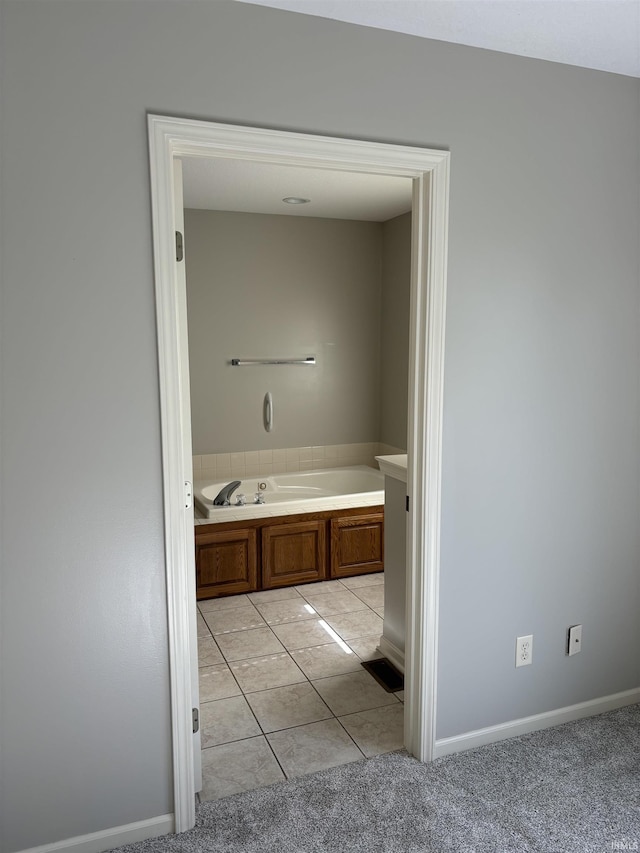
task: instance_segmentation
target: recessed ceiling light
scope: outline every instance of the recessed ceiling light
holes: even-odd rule
[[[298,197],[286,197],[281,200],[285,203],[294,205],[301,204],[305,204],[310,202],[310,199],[306,198]]]

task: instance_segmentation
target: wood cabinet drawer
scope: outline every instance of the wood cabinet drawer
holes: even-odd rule
[[[262,530],[262,587],[266,589],[299,583],[326,579],[326,522],[322,520],[265,526]]]
[[[258,572],[257,537],[255,529],[238,529],[229,531],[208,533],[196,537],[196,577],[197,599],[205,599],[214,595],[242,593],[257,590]]]
[[[331,560],[330,571],[332,579],[383,570],[384,562],[384,513],[346,517],[339,517],[331,519]]]

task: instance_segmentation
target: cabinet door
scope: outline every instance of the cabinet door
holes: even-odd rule
[[[264,589],[290,585],[303,582],[323,580],[326,576],[326,521],[307,521],[287,524],[265,526],[262,531],[262,585]]]
[[[384,570],[384,513],[335,518],[331,520],[331,577],[336,578]]]
[[[214,532],[196,536],[196,583],[198,599],[212,598],[218,595],[249,592],[257,589],[257,538],[255,529],[240,529],[223,532]]]

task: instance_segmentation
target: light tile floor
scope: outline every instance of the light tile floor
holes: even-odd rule
[[[387,693],[361,665],[361,661],[381,657],[376,648],[382,631],[384,575],[380,573],[199,602],[198,620],[203,784],[200,800],[212,800],[403,747],[403,693]]]

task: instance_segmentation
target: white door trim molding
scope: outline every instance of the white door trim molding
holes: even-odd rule
[[[190,636],[189,631],[191,600],[184,556],[194,534],[185,521],[183,488],[191,473],[183,471],[181,401],[189,392],[180,376],[184,355],[178,322],[173,211],[173,162],[176,157],[220,157],[413,178],[414,182],[412,252],[408,494],[411,502],[408,515],[406,661],[408,684],[405,706],[405,740],[408,749],[423,762],[434,758],[436,703],[438,591],[439,563],[443,377],[449,185],[449,152],[427,149],[284,132],[151,115],[148,119],[160,384],[169,649],[174,771],[175,822],[177,833],[193,827],[195,820],[191,710]]]

